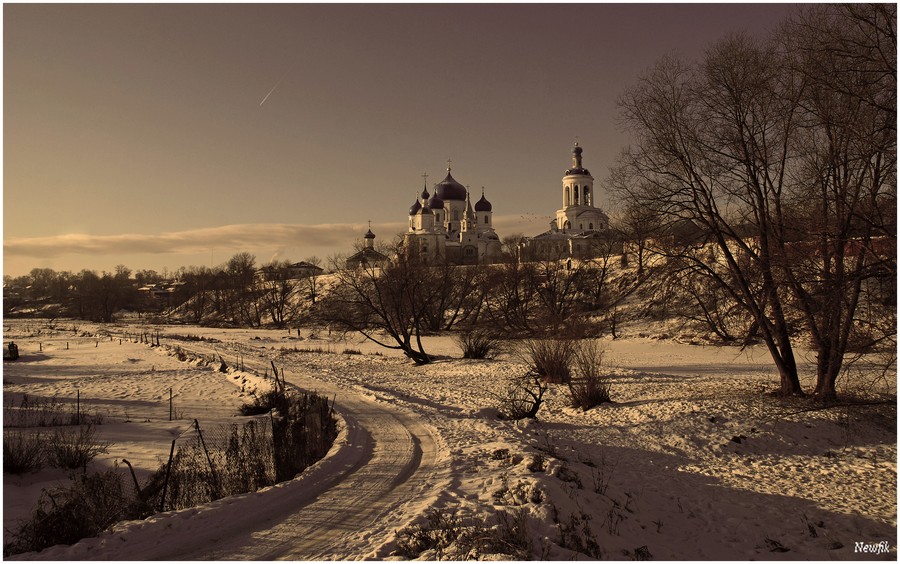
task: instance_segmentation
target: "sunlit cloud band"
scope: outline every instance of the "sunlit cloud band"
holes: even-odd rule
[[[70,234],[53,236],[22,238],[9,238],[4,241],[4,253],[8,256],[21,256],[39,258],[51,258],[74,254],[99,255],[136,254],[181,254],[205,252],[212,248],[246,249],[269,248],[293,246],[332,248],[345,246],[349,250],[368,228],[367,224],[357,223],[309,225],[287,224],[242,224],[155,234],[130,234],[108,235]],[[515,232],[536,233],[535,227],[543,228],[546,221],[543,217],[527,216],[498,216],[493,222],[501,236]],[[406,222],[372,224],[372,228],[382,240],[387,241],[406,230]]]

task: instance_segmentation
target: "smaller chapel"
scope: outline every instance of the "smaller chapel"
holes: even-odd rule
[[[492,225],[492,206],[485,196],[483,187],[481,197],[473,206],[469,189],[453,179],[449,163],[446,178],[433,186],[433,194],[428,193],[427,183],[410,208],[408,229],[404,236],[403,246],[409,257],[417,259],[426,264],[489,264],[499,260],[501,252],[501,242]]]

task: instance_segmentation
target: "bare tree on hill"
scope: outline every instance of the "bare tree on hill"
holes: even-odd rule
[[[797,310],[818,351],[815,398],[835,398],[835,385],[869,280],[895,271],[896,227],[892,209],[896,208],[896,7],[890,5],[816,6],[789,23],[782,33],[764,42],[744,36],[732,36],[713,45],[698,64],[666,56],[621,97],[620,107],[636,143],[624,152],[613,178],[623,199],[647,213],[665,231],[687,223],[699,233],[676,256],[717,285],[752,316],[780,374],[782,394],[802,394],[794,355],[792,313]]]

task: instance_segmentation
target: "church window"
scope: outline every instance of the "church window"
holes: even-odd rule
[[[574,205],[579,205],[579,188],[576,184],[574,192]]]
[[[590,224],[589,222],[589,229],[591,230],[595,229],[594,228],[592,221]]]
[[[459,219],[459,211],[454,209],[453,216],[454,221],[458,221]]]
[[[484,223],[487,224],[489,223],[489,219],[488,216],[485,216],[484,219]]]
[[[584,188],[584,198],[583,198],[585,205],[591,205],[590,202],[590,193],[589,189],[586,185]]]
[[[583,224],[579,224],[579,229],[582,230],[583,230]]]

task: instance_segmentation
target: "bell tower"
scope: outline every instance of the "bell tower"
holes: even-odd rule
[[[557,211],[556,218],[556,228],[561,230],[589,231],[602,228],[591,218],[598,211],[594,204],[594,179],[586,168],[582,164],[582,154],[583,150],[576,141],[572,151],[572,166],[565,171],[565,175],[562,180],[562,208]],[[587,218],[588,223],[584,224]]]

